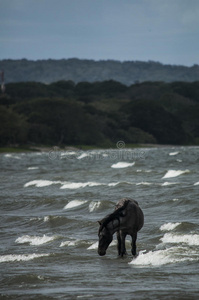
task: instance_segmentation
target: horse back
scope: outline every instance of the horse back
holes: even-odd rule
[[[143,226],[144,222],[144,215],[140,207],[139,206],[137,201],[130,198],[122,198],[116,205],[116,209],[122,209],[120,208],[124,207],[124,209],[121,214],[121,230],[126,230],[128,233],[135,232],[139,231]]]

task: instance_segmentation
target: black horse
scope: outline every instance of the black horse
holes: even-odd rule
[[[118,251],[118,255],[122,257],[126,254],[125,241],[126,235],[130,235],[132,238],[132,255],[136,257],[136,246],[137,232],[143,227],[144,221],[144,216],[142,211],[138,204],[135,200],[128,198],[124,198],[119,201],[116,206],[115,210],[112,214],[108,215],[100,221],[98,222],[100,225],[98,234],[99,238],[98,253],[101,256],[105,255],[108,247],[113,239],[113,234],[117,231],[117,236],[118,246],[117,244]]]

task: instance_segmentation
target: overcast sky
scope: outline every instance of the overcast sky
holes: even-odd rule
[[[173,64],[190,66],[194,64],[199,64],[199,0],[0,0],[0,59],[19,59],[24,58],[36,60],[41,59],[81,58],[98,60],[105,59],[111,59],[123,61],[130,60],[148,61],[149,60],[158,61],[164,64]]]

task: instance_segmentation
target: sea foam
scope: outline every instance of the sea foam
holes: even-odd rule
[[[34,254],[24,254],[18,255],[14,254],[6,255],[1,255],[0,258],[0,263],[5,262],[23,261],[25,261],[34,260],[32,259],[48,256],[51,254],[38,254],[32,253]]]
[[[89,154],[83,153],[81,155],[77,157],[77,159],[81,159],[86,157],[90,155],[87,155]]]
[[[4,155],[7,159],[8,158],[20,159],[22,158],[18,156],[13,154],[6,154]]]
[[[161,231],[171,231],[181,224],[181,223],[178,222],[174,223],[169,223],[171,222],[163,224],[160,228]]]
[[[88,201],[86,200],[73,200],[71,201],[67,204],[65,205],[64,209],[69,209],[80,206],[86,203]]]
[[[59,188],[62,189],[75,189],[87,187],[87,186],[91,187],[98,186],[102,185],[102,183],[96,182],[83,182],[85,183],[81,182],[66,182]]]
[[[188,244],[190,246],[198,246],[199,244],[199,235],[197,234],[191,234],[179,235],[170,233],[166,233],[160,240],[164,243],[181,244]]]
[[[178,182],[164,182],[164,183],[160,185],[162,186],[166,186],[178,184]]]
[[[39,169],[39,167],[28,167],[28,170],[34,170]]]
[[[68,241],[62,242],[61,243],[59,247],[72,246],[76,246],[81,242],[78,240],[70,241],[69,239]]]
[[[153,266],[155,267],[167,264],[183,262],[184,261],[192,261],[198,259],[188,256],[189,251],[183,251],[183,255],[180,256],[178,255],[180,248],[175,246],[175,247],[168,248],[164,250],[148,251],[150,252],[144,253],[142,252],[137,258],[132,260],[129,264],[130,264],[142,267],[149,266]]]
[[[123,162],[119,162],[117,163],[112,165],[111,168],[124,168],[133,166],[135,163],[136,162],[131,163]]]
[[[167,173],[161,178],[171,178],[179,176],[183,174],[189,173],[191,171],[187,170],[171,170],[167,171]]]
[[[64,151],[66,152],[61,152],[60,157],[61,155],[61,158],[66,156],[70,156],[78,154],[74,151]]]
[[[179,154],[178,150],[177,152],[173,152],[169,153],[170,156],[174,156]]]
[[[100,201],[94,202],[93,200],[89,205],[89,212],[91,212],[95,211],[100,207],[101,203]]]
[[[98,241],[92,244],[92,245],[87,248],[87,250],[94,250],[98,249],[98,243],[99,245]]]
[[[38,187],[42,187],[49,186],[53,184],[59,184],[62,182],[58,181],[42,180],[34,180],[32,181],[31,181],[25,184],[24,187],[34,186]]]
[[[108,186],[110,187],[115,186],[121,183],[122,182],[111,182],[113,183],[109,183]]]
[[[25,235],[23,236],[22,236],[18,238],[17,238],[15,242],[19,244],[29,243],[31,245],[41,245],[49,242],[52,241],[58,237],[55,236],[51,236],[51,237],[44,235],[42,237],[38,236],[33,236]]]
[[[87,250],[94,250],[98,249],[98,246],[99,242],[97,242],[99,241],[95,242],[88,247]],[[117,244],[117,242],[118,241],[114,240],[110,243],[109,247],[114,246],[118,245]]]

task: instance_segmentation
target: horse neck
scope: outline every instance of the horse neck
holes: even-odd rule
[[[109,231],[112,235],[117,231],[119,230],[120,224],[120,219],[118,218],[111,220],[106,226]]]

